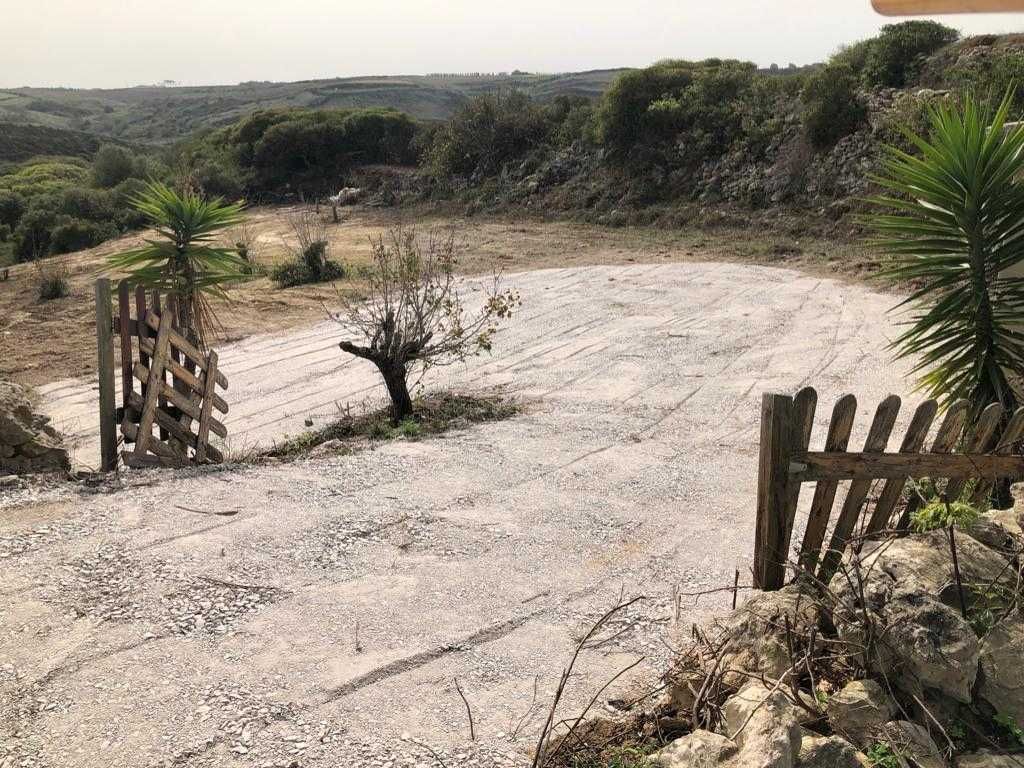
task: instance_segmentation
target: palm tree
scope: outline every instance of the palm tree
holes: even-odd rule
[[[871,202],[888,209],[867,219],[881,237],[876,242],[891,254],[894,262],[883,274],[914,287],[911,295],[898,306],[911,308],[907,326],[892,344],[898,358],[915,357],[920,388],[945,403],[965,397],[972,403],[974,415],[991,402],[1000,402],[1008,415],[1019,403],[1010,381],[1024,372],[1024,278],[1014,274],[1024,258],[1024,125],[1006,125],[1013,94],[1008,93],[994,113],[969,95],[962,100],[962,106],[939,105],[929,110],[930,130],[927,140],[905,129],[906,136],[921,153],[917,157],[888,146],[883,166],[886,174],[873,179],[889,191]]]
[[[225,289],[232,283],[249,278],[248,266],[239,256],[236,249],[217,246],[214,241],[218,233],[241,222],[243,203],[227,204],[220,198],[208,200],[192,191],[180,193],[160,182],[150,182],[142,192],[131,201],[146,217],[158,237],[146,240],[144,247],[110,256],[109,266],[129,273],[127,279],[148,289],[155,289],[174,299],[175,325],[197,345],[205,346],[207,335],[216,320],[208,299],[226,297]]]

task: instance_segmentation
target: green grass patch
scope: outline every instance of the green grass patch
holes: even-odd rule
[[[308,431],[293,438],[287,438],[259,456],[286,459],[300,458],[329,442],[336,441],[331,447],[339,453],[351,452],[368,441],[376,442],[400,439],[416,440],[476,424],[506,419],[520,412],[522,406],[514,399],[498,394],[473,394],[443,392],[426,394],[414,401],[415,415],[395,426],[390,423],[390,410],[386,408],[359,415],[344,415],[323,428]]]

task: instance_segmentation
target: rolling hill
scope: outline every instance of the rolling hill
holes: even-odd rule
[[[286,83],[250,82],[227,86],[191,87],[145,86],[110,90],[90,89],[22,88],[0,90],[0,123],[32,125],[96,135],[108,136],[134,143],[170,143],[201,129],[229,124],[254,109],[276,106],[319,108],[364,107],[393,107],[425,121],[446,119],[466,100],[481,93],[514,88],[543,99],[564,95],[597,97],[623,69],[611,69],[561,74],[448,75],[356,77]]]

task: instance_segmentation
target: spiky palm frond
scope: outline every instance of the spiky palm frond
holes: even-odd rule
[[[895,281],[915,286],[910,296],[898,306],[910,308],[907,326],[892,344],[898,358],[917,357],[914,369],[922,389],[944,402],[967,397],[977,409],[995,400],[1012,409],[1018,403],[1007,376],[1024,373],[1024,278],[1007,274],[1024,260],[1024,126],[1006,126],[1012,95],[1008,94],[994,114],[968,95],[961,106],[938,105],[930,109],[930,130],[927,139],[905,129],[904,133],[920,153],[918,157],[889,146],[883,164],[885,174],[872,179],[888,191],[870,201],[886,211],[870,216],[867,221],[880,235],[874,242],[890,254],[894,263],[882,273]]]
[[[243,203],[226,203],[220,198],[209,200],[191,191],[180,193],[159,182],[152,182],[130,202],[145,215],[158,237],[148,239],[142,247],[110,256],[108,263],[112,268],[128,272],[128,281],[175,298],[177,324],[197,342],[204,344],[209,330],[216,321],[208,298],[226,298],[225,289],[233,283],[250,278],[248,266],[235,249],[216,245],[216,238],[224,230],[241,223]]]

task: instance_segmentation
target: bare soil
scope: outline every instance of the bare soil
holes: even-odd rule
[[[788,223],[775,228],[742,229],[726,228],[673,230],[654,227],[615,228],[530,217],[525,215],[463,217],[429,210],[355,209],[346,209],[342,223],[330,226],[331,257],[353,268],[368,262],[368,238],[399,222],[414,222],[419,229],[454,226],[464,246],[462,270],[469,273],[501,269],[508,272],[542,268],[588,265],[704,261],[728,261],[793,267],[819,275],[861,279],[873,272],[875,257],[856,244],[803,236],[798,225]],[[70,291],[66,298],[45,302],[38,300],[38,277],[33,265],[12,266],[8,280],[0,283],[0,376],[33,386],[73,377],[87,378],[95,375],[94,281],[105,273],[105,256],[139,244],[142,236],[131,236],[61,258],[68,266]],[[332,303],[336,290],[359,291],[362,285],[356,277],[336,284],[279,289],[265,276],[232,290],[232,303],[220,308],[221,344],[256,334],[301,326],[324,317],[323,303]],[[287,218],[290,208],[278,206],[251,208],[248,225],[259,241],[254,257],[268,267],[288,258],[285,242],[291,239]]]

